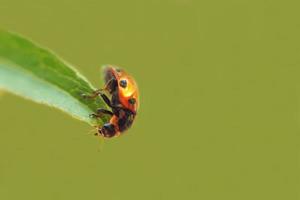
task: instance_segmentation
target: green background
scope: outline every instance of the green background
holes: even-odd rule
[[[92,128],[86,124],[71,118],[62,112],[9,95],[2,96],[0,102],[0,199],[47,199],[102,199],[109,200],[198,199],[213,200],[226,199],[235,200],[271,199],[294,200],[300,198],[299,145],[300,117],[299,113],[300,93],[300,22],[299,1],[227,0],[204,1],[188,0],[114,0],[110,1],[88,0],[83,1],[65,0],[40,1],[36,0],[0,0],[0,27],[18,32],[51,49],[75,66],[99,88],[102,84],[100,66],[108,63],[122,66],[134,76],[139,84],[141,99],[140,112],[133,127],[122,137],[103,142],[88,134]]]

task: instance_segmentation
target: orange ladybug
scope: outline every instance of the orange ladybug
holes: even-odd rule
[[[104,66],[104,77],[105,85],[103,89],[96,90],[91,96],[83,95],[88,98],[94,98],[100,96],[104,101],[112,110],[101,109],[103,108],[98,109],[96,113],[91,114],[90,116],[96,118],[103,116],[105,114],[111,117],[108,123],[106,123],[101,127],[97,127],[98,131],[97,135],[101,135],[107,138],[118,136],[132,126],[139,106],[139,99],[138,88],[136,83],[134,79],[128,74],[124,70],[112,65]],[[106,91],[110,94],[111,98],[110,98],[103,93],[103,91]]]

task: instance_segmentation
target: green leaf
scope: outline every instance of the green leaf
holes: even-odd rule
[[[36,102],[48,105],[59,109],[78,119],[86,122],[92,125],[101,125],[105,119],[100,120],[90,119],[89,114],[94,112],[98,108],[106,108],[105,103],[99,97],[95,100],[89,100],[82,98],[82,94],[91,94],[95,89],[82,75],[69,64],[50,51],[16,34],[0,30],[0,90],[2,89]]]

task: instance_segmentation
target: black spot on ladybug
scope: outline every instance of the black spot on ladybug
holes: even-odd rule
[[[129,103],[133,105],[134,103],[135,105],[136,101],[134,98],[130,98],[128,101]]]
[[[127,86],[127,81],[125,80],[120,80],[119,84],[122,88],[126,88]]]

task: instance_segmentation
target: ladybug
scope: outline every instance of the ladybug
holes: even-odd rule
[[[139,101],[138,88],[136,83],[134,79],[122,69],[115,66],[109,65],[104,67],[104,77],[105,85],[103,89],[96,90],[90,95],[84,95],[84,97],[89,98],[94,98],[100,96],[108,106],[112,110],[108,110],[101,108],[97,109],[96,113],[89,115],[94,118],[99,118],[105,115],[109,115],[110,119],[108,123],[106,123],[102,126],[97,128],[98,133],[94,135],[100,135],[106,138],[110,138],[118,136],[129,128],[131,127],[136,116],[139,105]],[[105,91],[109,94],[110,98],[104,93]]]

